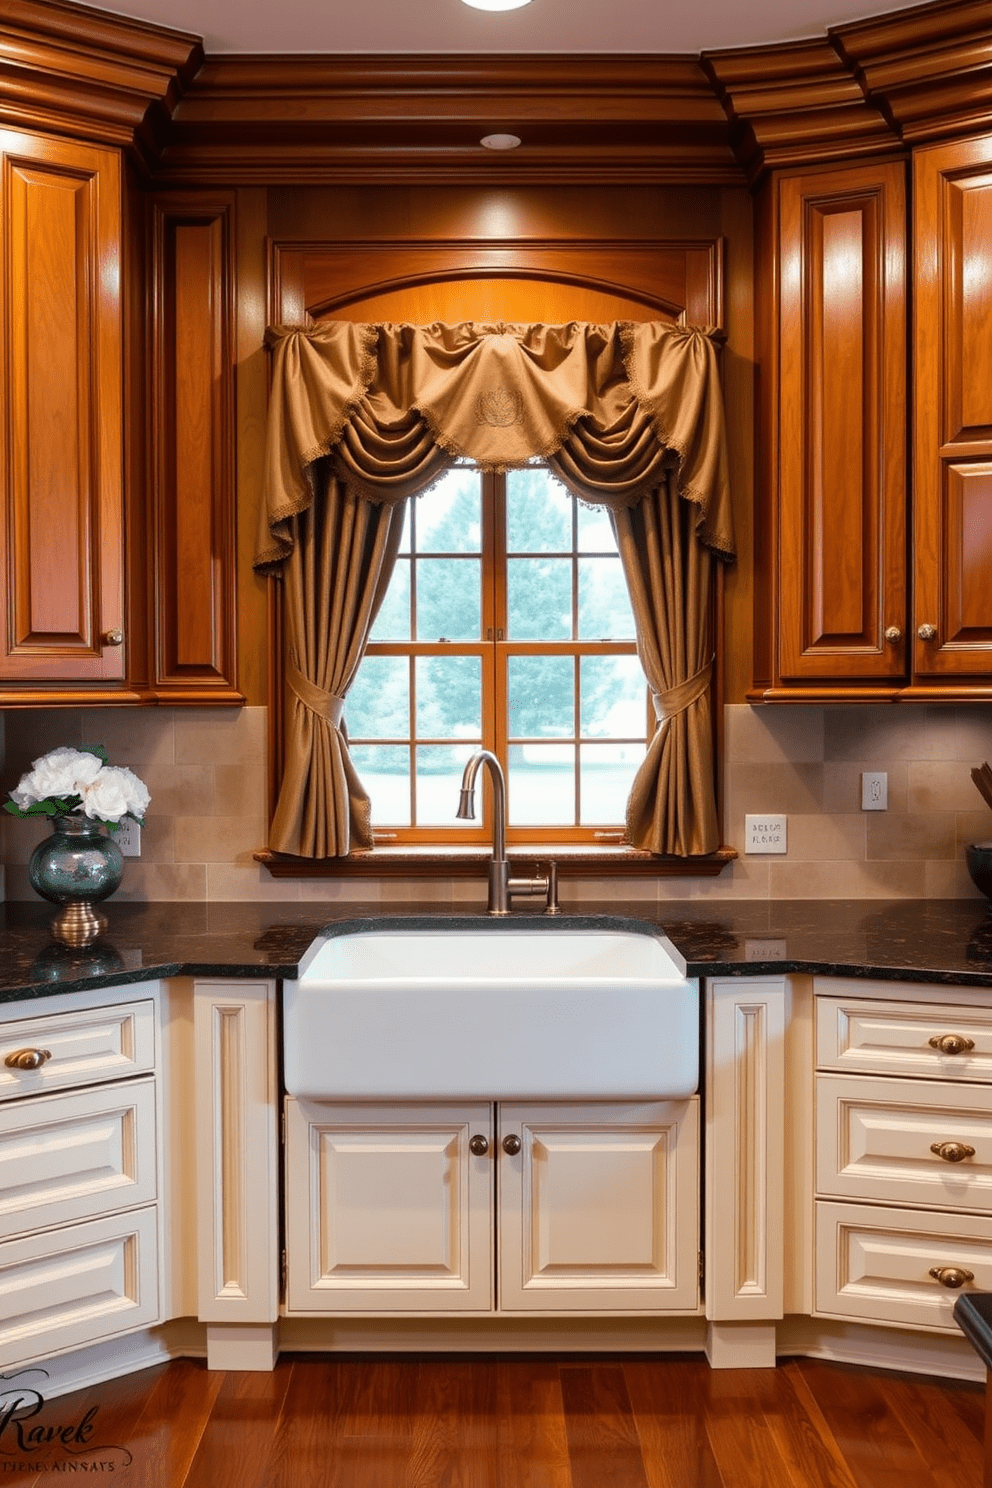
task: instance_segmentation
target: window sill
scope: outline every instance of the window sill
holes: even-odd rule
[[[263,850],[254,853],[255,860],[263,864],[273,878],[390,878],[433,877],[472,878],[483,877],[492,853],[483,846],[442,848],[383,846],[343,858],[305,859]],[[558,844],[542,848],[529,843],[526,847],[509,847],[507,855],[516,870],[526,873],[536,871],[536,866],[554,858],[561,878],[599,877],[603,875],[631,877],[714,877],[739,856],[735,848],[723,846],[712,854],[688,857],[661,856],[624,846],[574,847]]]

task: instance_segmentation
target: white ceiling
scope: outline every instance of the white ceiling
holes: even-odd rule
[[[534,0],[522,10],[498,13],[473,11],[458,0],[127,0],[104,8],[202,36],[207,53],[612,53],[695,54],[705,50],[823,36],[825,28],[926,0],[788,0],[564,0]]]

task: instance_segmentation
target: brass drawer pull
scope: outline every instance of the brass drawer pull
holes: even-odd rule
[[[521,1150],[522,1144],[520,1138],[515,1134],[511,1133],[504,1137],[502,1143],[503,1151],[509,1156],[516,1156]]]
[[[50,1050],[35,1048],[24,1048],[13,1052],[6,1056],[4,1063],[6,1067],[26,1071],[36,1070],[53,1057]]]
[[[962,1035],[954,1033],[947,1033],[939,1036],[935,1035],[928,1040],[929,1046],[943,1053],[950,1055],[957,1055],[975,1049],[974,1040]]]
[[[974,1273],[964,1268],[952,1266],[936,1266],[929,1269],[929,1275],[946,1288],[956,1290],[966,1283],[974,1280]]]
[[[975,1149],[970,1145],[956,1141],[933,1142],[930,1147],[931,1152],[947,1162],[954,1163],[960,1162],[964,1159],[975,1155]]]
[[[489,1150],[489,1142],[487,1137],[481,1134],[471,1136],[468,1144],[470,1152],[476,1156],[483,1156],[487,1154]]]

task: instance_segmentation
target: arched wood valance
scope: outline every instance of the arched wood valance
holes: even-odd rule
[[[273,849],[309,857],[337,856],[373,844],[369,802],[351,763],[341,722],[345,701],[394,564],[406,498],[423,493],[457,460],[469,459],[485,470],[507,470],[541,458],[580,499],[609,508],[634,611],[640,658],[654,696],[658,725],[628,805],[627,834],[632,844],[658,853],[705,854],[719,846],[712,773],[710,592],[712,559],[732,557],[734,549],[718,359],[719,332],[658,323],[525,325],[467,323],[423,326],[325,321],[306,328],[276,327],[267,334],[273,360],[263,518],[256,568],[287,579],[287,763],[270,842]]]

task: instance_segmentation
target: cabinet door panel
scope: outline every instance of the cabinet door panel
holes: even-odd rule
[[[516,1136],[522,1145],[518,1154],[499,1153],[500,1241],[500,1311],[694,1311],[698,1303],[698,1099],[683,1102],[500,1107],[499,1140]]]
[[[486,1104],[427,1107],[392,1105],[368,1107],[286,1100],[288,1312],[382,1312],[488,1310],[492,1307],[492,1107]],[[467,1146],[471,1136],[485,1136],[487,1152],[475,1156]]]
[[[69,142],[5,133],[0,186],[3,274],[0,278],[0,324],[5,342],[0,363],[0,463],[5,485],[0,541],[0,584],[3,588],[3,629],[0,638],[0,680],[117,680],[123,676],[123,646],[106,643],[108,634],[121,629],[123,616],[122,357],[119,248],[121,229],[120,170],[116,153]]]
[[[992,238],[992,139],[960,142],[919,151],[915,160],[916,232],[914,569],[915,671],[922,678],[973,676],[987,678],[992,671],[992,591],[987,580],[992,567],[992,273],[989,268],[989,243]]]
[[[891,165],[787,178],[779,184],[780,321],[779,504],[779,670],[783,679],[897,679],[905,670],[905,642],[885,640],[886,628],[905,628],[905,192],[902,166]]]

